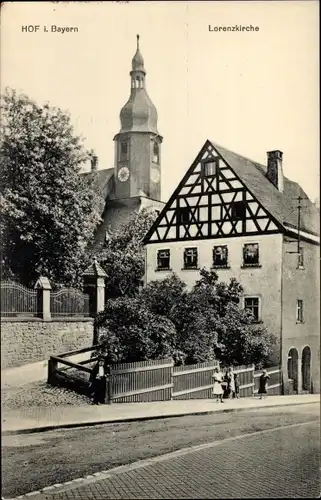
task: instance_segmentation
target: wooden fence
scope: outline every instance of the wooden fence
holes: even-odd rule
[[[174,363],[172,359],[163,359],[161,360],[145,361],[134,363],[128,363],[118,364],[111,367],[110,376],[110,400],[117,403],[130,402],[165,401],[170,400],[173,389],[173,383],[172,376]]]
[[[208,399],[212,397],[213,382],[212,377],[214,368],[219,367],[219,361],[213,361],[192,365],[174,366],[174,361],[170,358],[158,360],[117,364],[110,367],[107,379],[106,395],[105,399],[106,403],[146,402],[191,399]],[[97,358],[91,357],[78,363],[65,359],[81,352],[94,352],[98,347],[92,347],[76,351],[72,351],[58,356],[51,356],[48,368],[48,383],[55,385],[62,385],[77,390],[82,393],[88,393],[90,375]],[[255,371],[254,365],[243,365],[234,368],[234,372],[238,373],[240,386],[240,397],[252,397],[257,393],[259,380],[262,371]],[[267,370],[270,376],[268,393],[273,395],[282,393],[282,377],[281,370],[275,367]]]
[[[178,400],[181,399],[196,399],[211,398],[213,386],[213,371],[215,367],[219,367],[219,361],[211,361],[192,365],[175,366],[173,369],[172,375],[173,379],[173,386],[172,399]]]
[[[278,367],[272,367],[267,369],[267,372],[270,377],[268,384],[268,395],[281,395],[283,392],[283,385],[282,370]],[[254,395],[258,393],[260,375],[262,374],[262,369],[254,372],[253,379],[254,377]]]
[[[57,356],[51,356],[48,363],[48,370],[47,383],[54,386],[62,386],[73,390],[82,394],[88,395],[90,378],[94,365],[98,359],[95,355],[78,362],[70,361],[73,357],[83,353],[91,353],[95,354],[98,346],[93,346],[91,347],[66,352]]]

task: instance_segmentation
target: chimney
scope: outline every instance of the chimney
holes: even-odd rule
[[[282,162],[283,154],[280,150],[275,150],[273,151],[267,152],[267,172],[266,176],[275,187],[282,193],[284,189],[283,172]]]
[[[98,158],[97,156],[93,154],[90,159],[91,163],[91,170],[92,172],[96,172],[98,168]]]

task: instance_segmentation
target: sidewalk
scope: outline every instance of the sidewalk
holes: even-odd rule
[[[60,428],[77,427],[109,423],[166,418],[189,415],[221,412],[242,411],[259,408],[276,407],[311,403],[320,404],[320,394],[308,394],[296,396],[270,396],[262,400],[255,398],[243,398],[236,400],[224,400],[224,404],[217,403],[212,400],[183,400],[143,403],[126,403],[96,406],[77,406],[37,407],[18,410],[2,410],[2,434],[6,435],[33,432],[38,432]]]
[[[48,359],[37,362],[31,363],[17,367],[7,368],[1,370],[1,389],[17,388],[22,387],[27,384],[40,381],[46,381],[48,373]],[[88,359],[88,353],[82,353],[80,354],[71,356],[64,358],[76,363],[86,359]]]

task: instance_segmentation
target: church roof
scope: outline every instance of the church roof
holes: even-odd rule
[[[152,102],[144,88],[137,89],[131,89],[131,93],[127,102],[120,111],[121,131],[122,133],[129,132],[151,132],[158,135],[157,124],[158,117],[156,108]]]
[[[209,141],[221,156],[241,179],[252,192],[252,193],[273,216],[278,220],[281,225],[285,224],[297,227],[297,197],[307,198],[302,201],[304,208],[301,212],[301,229],[313,233],[319,234],[319,217],[315,206],[307,196],[299,184],[284,177],[284,191],[280,192],[266,177],[267,168],[266,166],[240,155],[221,146],[212,141]]]
[[[130,96],[128,100],[121,110],[120,115],[121,128],[120,133],[135,132],[146,132],[155,134],[159,136],[157,128],[157,123],[158,117],[156,108],[147,93],[145,86],[145,78],[146,72],[144,66],[144,62],[143,57],[140,51],[139,42],[139,35],[137,35],[137,47],[136,52],[132,60],[132,69],[130,73],[131,79],[131,85]]]
[[[105,200],[111,194],[113,190],[114,174],[114,168],[109,168],[107,169],[103,169],[97,170],[94,174],[95,175],[94,188],[97,189],[98,194]],[[90,172],[86,172],[81,175],[90,176],[94,173]]]

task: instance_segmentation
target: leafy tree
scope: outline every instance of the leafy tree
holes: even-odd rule
[[[148,283],[146,287],[141,291],[140,298],[145,303],[146,307],[156,314],[162,315],[171,318],[172,312],[175,310],[179,310],[183,306],[183,302],[186,294],[186,285],[176,274],[171,274],[162,280],[156,280]]]
[[[1,99],[1,141],[0,146],[2,182],[1,205],[2,216],[1,227],[3,273],[17,278],[26,285],[31,285],[41,273],[57,284],[77,285],[81,272],[88,265],[86,247],[93,237],[95,229],[100,219],[98,208],[100,201],[92,188],[93,176],[80,176],[81,169],[88,156],[79,137],[75,136],[68,114],[48,104],[40,106],[26,96],[18,94],[15,90],[6,89]]]
[[[114,231],[110,231],[105,247],[99,257],[100,264],[106,272],[108,276],[105,292],[107,297],[112,298],[125,296],[134,297],[139,291],[145,271],[145,252],[142,240],[147,231],[155,220],[156,216],[155,212],[144,209],[133,214],[128,221],[118,226]]]
[[[95,328],[99,331],[98,340],[104,350],[107,350],[112,362],[131,362],[152,359],[160,359],[175,355],[176,333],[175,328],[171,321],[166,317],[154,314],[146,308],[144,304],[139,298],[134,298],[125,296],[108,300],[104,311],[97,315],[95,322]]]
[[[243,310],[239,307],[240,297],[243,291],[241,284],[233,277],[228,283],[218,281],[218,276],[216,271],[203,269],[200,272],[200,279],[195,284],[193,288],[186,296],[182,304],[172,310],[170,317],[177,329],[178,341],[178,346],[186,355],[186,363],[196,363],[216,358],[225,364],[244,364],[266,362],[275,344],[275,337],[266,330],[263,326],[254,322],[254,318],[249,311]]]
[[[252,314],[248,311],[240,309],[239,304],[242,287],[234,277],[228,283],[220,282],[216,272],[202,269],[198,280],[190,291],[186,290],[186,285],[180,278],[173,274],[164,279],[151,282],[134,297],[122,297],[108,300],[105,310],[97,317],[95,325],[99,332],[100,338],[108,348],[109,352],[117,353],[117,359],[124,361],[138,361],[146,359],[154,359],[171,355],[176,361],[189,364],[218,359],[224,364],[236,365],[255,363],[258,367],[267,362],[275,346],[275,337],[260,324],[255,323]]]

